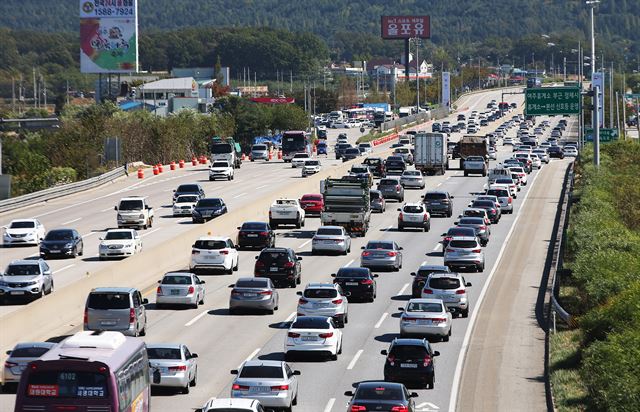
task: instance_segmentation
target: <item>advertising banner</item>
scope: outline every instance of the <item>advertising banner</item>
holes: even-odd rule
[[[598,103],[599,107],[598,114],[600,127],[604,127],[604,73],[600,72],[594,72],[592,78],[592,86],[595,90],[595,86],[599,87]]]
[[[418,38],[425,39],[430,38],[430,16],[381,16],[381,35],[383,39],[399,39]]]
[[[450,109],[450,72],[442,72],[442,106],[447,108]]]
[[[81,50],[80,67],[82,73],[123,73],[136,72],[138,67],[138,45],[137,0],[80,0],[80,44]]]

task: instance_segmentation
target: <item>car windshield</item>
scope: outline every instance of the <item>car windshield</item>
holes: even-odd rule
[[[393,245],[391,242],[371,241],[367,243],[366,248],[367,249],[376,249],[393,250]]]
[[[402,388],[401,390],[400,387],[394,385],[393,387],[378,386],[374,386],[358,387],[357,391],[355,395],[355,399],[370,400],[396,400],[400,401],[403,400]],[[416,356],[416,360],[420,356],[424,357],[424,349]],[[410,346],[406,346],[408,349]],[[404,348],[405,346],[401,346]]]
[[[199,249],[214,250],[218,250],[227,248],[227,242],[223,240],[197,240],[194,245],[194,248]]]
[[[449,247],[454,248],[474,248],[478,246],[476,241],[474,240],[453,240],[449,242]]]
[[[106,240],[123,240],[132,239],[133,235],[131,231],[111,231],[107,232],[104,238]]]
[[[305,162],[305,166],[316,166],[320,165],[320,162],[317,160],[306,160]]]
[[[424,359],[427,351],[425,347],[421,345],[395,345],[389,353],[397,358],[406,359]]]
[[[403,208],[403,212],[410,213],[423,213],[424,210],[422,206],[418,206],[408,205]]]
[[[48,241],[56,241],[73,240],[73,232],[69,231],[51,231],[46,235],[45,240]]]
[[[398,184],[397,180],[391,179],[381,179],[380,183],[379,181],[379,186],[385,186],[398,185]]]
[[[121,201],[119,206],[119,210],[123,211],[136,210],[142,210],[143,208],[143,201],[141,200],[125,200]]]
[[[304,195],[301,199],[301,201],[320,201],[323,199],[321,195]]]
[[[407,307],[407,312],[443,312],[442,305],[443,304],[437,303],[413,302],[412,302],[410,302]]]
[[[445,193],[441,193],[432,192],[424,194],[424,198],[426,200],[439,200],[446,199],[447,197]]]
[[[337,297],[337,291],[332,288],[307,288],[304,292],[304,297],[311,298],[315,298],[324,299],[333,298]]]
[[[165,275],[162,280],[162,284],[169,285],[190,285],[192,284],[192,280],[191,276],[181,275]]]
[[[200,199],[197,204],[196,207],[218,207],[222,206],[222,203],[220,199]]]
[[[87,303],[88,308],[101,310],[110,309],[130,309],[129,293],[119,293],[113,292],[115,293],[92,293],[89,295],[88,304]]]
[[[191,184],[187,184],[185,185],[181,185],[177,188],[176,192],[197,192],[199,191],[199,187],[197,185]]]
[[[254,145],[252,148],[252,150],[258,151],[262,151],[267,150],[267,146],[265,145]]]
[[[495,205],[492,201],[488,200],[478,200],[473,202],[473,207],[484,208],[488,207],[492,208],[496,206]]]
[[[488,196],[489,195],[491,195],[499,197],[509,197],[509,193],[507,190],[497,189],[491,189],[487,191]]]
[[[450,236],[475,236],[475,231],[473,228],[461,227],[453,227],[448,230],[447,235]]]
[[[260,253],[259,261],[263,262],[268,265],[272,263],[283,264],[289,261],[289,255],[285,252],[278,252],[264,251]]]
[[[11,358],[37,358],[43,355],[48,352],[50,348],[44,347],[24,347],[18,348],[13,350],[10,355]]]
[[[241,288],[267,288],[268,286],[268,279],[241,279],[236,282],[234,287]]]
[[[229,164],[226,162],[214,162],[211,167],[216,168],[225,168],[229,167]]]
[[[478,225],[482,225],[484,224],[484,220],[482,218],[470,217],[465,217],[460,219],[459,224],[465,224]]]
[[[405,171],[403,174],[403,176],[421,176],[421,172],[419,171]]]
[[[252,222],[250,223],[244,223],[241,228],[241,230],[262,230],[266,231],[268,226],[264,223],[260,222]]]
[[[179,348],[147,348],[147,354],[149,359],[172,360],[182,360],[181,352]]]
[[[342,236],[342,229],[338,228],[320,228],[316,231],[316,235],[327,235],[338,236]]]
[[[40,274],[40,269],[38,264],[12,264],[8,266],[4,276],[32,276]]]
[[[369,278],[369,270],[366,268],[358,268],[360,267],[349,268],[345,267],[338,270],[336,277],[339,278]]]
[[[240,378],[254,378],[277,379],[283,379],[284,377],[282,367],[278,366],[267,366],[262,365],[258,366],[247,366],[243,367],[239,375]]]
[[[354,166],[351,168],[351,172],[354,173],[368,173],[369,169],[366,167]]]
[[[496,183],[503,183],[511,185],[513,185],[513,180],[511,179],[498,179],[497,178]]]
[[[303,158],[309,158],[310,156],[306,153],[298,153],[294,155],[295,160],[296,159]]]
[[[329,329],[330,325],[326,318],[322,317],[300,317],[295,320],[291,326],[291,328],[298,329]]]
[[[476,161],[476,162],[480,161],[484,161],[485,160],[481,157],[477,156],[470,156],[465,160],[472,161]]]
[[[198,200],[198,196],[192,195],[188,195],[190,196],[180,196],[177,198],[176,203],[196,203]]]
[[[347,149],[345,153],[350,154],[359,154],[359,149],[355,148],[350,148],[348,149]]]
[[[10,224],[9,228],[14,229],[33,228],[35,227],[35,222],[29,221],[15,221]]]
[[[458,289],[461,285],[461,281],[457,278],[449,277],[434,277],[429,280],[429,288],[435,289],[446,290]]]
[[[370,191],[370,196],[371,200],[378,199],[382,198],[381,197],[381,193],[377,191]]]

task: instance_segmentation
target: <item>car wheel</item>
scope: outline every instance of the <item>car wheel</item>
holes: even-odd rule
[[[274,314],[274,312],[275,308],[273,309],[269,309],[265,312],[270,315]]]
[[[233,271],[238,271],[239,267],[239,257],[236,261],[236,263],[234,267],[233,266]]]
[[[233,267],[232,265],[229,269],[225,269],[224,272],[226,274],[232,274],[233,272]]]
[[[450,334],[446,335],[441,337],[441,338],[443,342],[448,342],[449,340]]]
[[[301,274],[296,280],[296,284],[300,285],[301,283]]]
[[[398,230],[404,230],[404,229],[403,225],[398,225]]]
[[[196,368],[193,379],[191,380],[189,384],[191,387],[195,387],[197,384],[197,368]]]
[[[183,387],[181,392],[184,394],[189,394],[190,392],[190,383],[186,383],[188,384],[184,387]]]
[[[469,309],[468,308],[466,309],[461,311],[461,314],[463,318],[467,318],[469,313]]]
[[[433,376],[429,378],[428,378],[426,386],[427,389],[433,389],[434,387],[434,376]]]

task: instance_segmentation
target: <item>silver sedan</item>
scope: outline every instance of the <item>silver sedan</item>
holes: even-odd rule
[[[424,179],[421,172],[417,170],[407,170],[403,172],[400,178],[401,183],[404,188],[410,188],[425,189],[425,184]]]
[[[312,254],[317,254],[320,252],[336,252],[345,255],[349,253],[351,249],[351,238],[344,228],[340,226],[321,226],[316,232],[312,240]]]
[[[235,284],[231,285],[232,289],[229,302],[229,311],[233,314],[242,309],[247,310],[254,310],[265,311],[270,314],[278,309],[279,299],[279,295],[270,278],[252,278],[248,277],[238,279]]]
[[[287,362],[271,360],[250,360],[244,362],[240,370],[232,370],[231,372],[237,376],[233,382],[231,390],[231,398],[247,398],[259,400],[263,406],[271,408],[280,408],[291,411],[291,406],[297,404],[298,388],[298,376],[301,372],[292,370]]]
[[[157,288],[156,303],[156,307],[160,307],[163,305],[188,305],[192,307],[197,308],[199,304],[204,304],[205,290],[204,285],[205,281],[199,279],[195,274],[188,272],[169,272],[164,275],[162,279],[158,281],[159,285]]]
[[[399,271],[402,267],[402,247],[398,246],[394,241],[369,241],[366,246],[361,247],[363,250],[361,254],[361,267],[376,268],[390,268],[395,271]]]
[[[21,375],[31,361],[35,361],[51,349],[56,344],[49,342],[28,342],[24,343],[18,343],[13,349],[6,352],[8,357],[5,361],[3,370],[2,381],[4,385],[19,383]]]
[[[147,344],[147,353],[151,370],[160,372],[160,381],[152,383],[155,386],[180,388],[182,393],[189,394],[190,388],[196,386],[197,382],[197,360],[198,355],[190,352],[186,345],[180,344]]]
[[[448,341],[451,335],[452,325],[452,317],[451,313],[446,307],[441,299],[432,299],[419,298],[410,300],[405,308],[398,308],[402,313],[400,320],[400,336],[414,335],[427,336],[436,336],[440,338],[444,341]]]

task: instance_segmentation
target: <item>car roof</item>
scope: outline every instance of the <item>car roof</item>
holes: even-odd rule
[[[229,237],[219,236],[203,236],[201,237],[200,237],[196,240],[207,241],[211,240],[214,241],[226,241],[231,239]]]
[[[461,275],[457,272],[449,272],[445,273],[439,272],[441,273],[431,273],[429,276],[429,278],[433,278],[450,277],[461,277]]]
[[[75,231],[75,229],[69,228],[56,228],[48,231],[47,233],[64,232],[71,232]]]
[[[57,344],[53,342],[22,342],[16,344],[13,349],[30,348],[51,348]]]
[[[267,222],[257,221],[245,221],[247,222],[243,222],[242,225],[249,224],[258,224],[267,225]]]
[[[321,226],[317,229],[342,229],[342,226],[335,226],[328,225],[324,226]]]
[[[255,360],[251,360],[245,361],[245,362],[242,366],[242,367],[251,366],[263,366],[278,367],[282,367],[285,362],[281,361],[271,360],[267,360],[253,359]]]
[[[168,272],[163,275],[163,277],[168,276],[176,276],[174,275],[183,276],[188,276],[190,277],[194,275],[194,273],[186,271],[175,271],[173,272]]]
[[[22,265],[26,264],[31,265],[35,265],[39,264],[42,259],[32,259],[34,260],[28,259],[17,259],[10,261],[9,265],[15,265],[19,264]]]
[[[424,339],[412,338],[396,338],[392,341],[392,345],[413,346],[426,346],[426,340]]]
[[[9,223],[20,222],[33,222],[33,223],[37,222],[37,219],[14,219]]]
[[[149,343],[145,346],[149,349],[162,348],[173,349],[177,349],[181,348],[182,344],[172,343]]]
[[[441,265],[421,265],[418,270],[446,270],[448,273],[449,269],[447,266]],[[475,230],[472,228],[464,228],[466,229]]]
[[[437,190],[430,190],[425,193],[427,194],[435,194],[433,193],[442,194],[448,194],[448,192],[447,191]]]
[[[98,287],[93,289],[92,289],[91,293],[131,293],[137,290],[135,288],[125,287]]]
[[[305,288],[306,289],[335,289],[336,285],[332,283],[328,283],[312,282],[313,283],[308,283]]]
[[[443,303],[442,299],[428,298],[413,298],[408,301],[408,303],[438,303],[442,304]]]
[[[121,229],[109,229],[108,228],[107,233],[122,232],[132,232],[135,230],[133,229],[127,228],[123,228]]]
[[[394,382],[380,381],[370,381],[366,382],[362,382],[358,384],[358,388],[362,387],[363,388],[373,388],[377,387],[392,388],[400,389],[404,387],[405,386],[401,383]]]
[[[386,240],[382,239],[384,240],[370,240],[367,242],[367,246],[370,243],[383,243],[391,245],[393,245],[394,241],[392,240]]]
[[[261,252],[267,252],[271,253],[275,252],[286,253],[290,250],[291,250],[290,248],[276,247],[272,247],[270,248],[263,248]]]

